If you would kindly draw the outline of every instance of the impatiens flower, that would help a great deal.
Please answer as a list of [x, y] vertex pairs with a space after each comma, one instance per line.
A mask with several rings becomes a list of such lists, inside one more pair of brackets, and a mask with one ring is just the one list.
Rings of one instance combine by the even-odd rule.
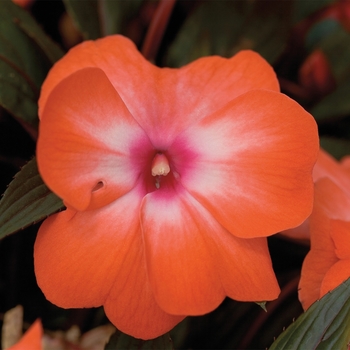
[[275, 299], [280, 292], [271, 264], [266, 237], [282, 230], [300, 225], [311, 212], [313, 197], [312, 169], [318, 153], [317, 127], [313, 118], [295, 102], [279, 92], [278, 82], [272, 68], [256, 52], [244, 51], [229, 59], [218, 57], [203, 58], [179, 69], [159, 68], [146, 61], [129, 40], [120, 36], [111, 36], [96, 41], [85, 42], [74, 48], [52, 68], [43, 86], [39, 103], [40, 129], [37, 151], [39, 170], [45, 182], [65, 203], [68, 209], [48, 218], [40, 228], [35, 245], [35, 271], [39, 285], [50, 301], [64, 308], [103, 306], [108, 317], [121, 331], [143, 339], [155, 337], [169, 330], [187, 315], [200, 315], [215, 309], [226, 296], [241, 301], [265, 301]]
[[7, 349], [8, 350], [42, 350], [42, 341], [43, 331], [41, 322], [38, 318], [31, 326], [23, 336], [20, 340], [19, 342]]
[[320, 179], [326, 177], [334, 182], [350, 197], [350, 187], [349, 158], [345, 157], [339, 162], [323, 149], [320, 149], [319, 155], [313, 170], [313, 178], [315, 183]]
[[332, 73], [331, 67], [325, 54], [321, 50], [317, 49], [310, 54], [303, 63], [299, 71], [299, 82], [304, 88], [308, 90], [308, 93], [314, 97], [322, 97], [328, 94], [335, 89], [336, 85], [336, 81]]
[[328, 178], [323, 178], [316, 183], [315, 188], [315, 206], [310, 219], [311, 248], [303, 263], [301, 278], [299, 285], [299, 298], [305, 310], [314, 302], [319, 299], [329, 291], [333, 289], [350, 277], [350, 198], [344, 191]]
[[350, 176], [348, 158], [339, 163], [324, 152], [320, 153], [318, 163], [323, 165], [315, 166], [314, 177], [319, 179], [315, 185], [315, 192], [314, 209], [309, 219], [310, 225], [310, 230], [311, 248], [303, 263], [301, 278], [299, 286], [299, 298], [304, 309], [307, 309], [311, 304], [336, 287], [350, 276]]
[[[321, 148], [319, 152], [317, 160], [315, 165], [313, 169], [313, 179], [315, 183], [320, 179], [326, 177], [330, 179], [334, 182], [346, 193], [350, 196], [350, 171], [349, 173], [350, 165], [350, 157], [345, 157], [339, 162], [331, 156], [331, 155]], [[299, 242], [309, 244], [310, 239], [310, 235], [309, 218], [307, 218], [301, 225], [295, 228], [289, 229], [282, 232], [281, 235], [283, 236]]]

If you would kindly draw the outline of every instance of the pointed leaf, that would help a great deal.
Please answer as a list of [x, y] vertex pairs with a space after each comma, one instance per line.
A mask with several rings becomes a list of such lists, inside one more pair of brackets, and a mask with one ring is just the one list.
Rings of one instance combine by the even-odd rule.
[[96, 39], [102, 37], [102, 29], [100, 26], [99, 19], [98, 2], [95, 0], [88, 0], [84, 1], [78, 0], [63, 0], [65, 6], [67, 11], [72, 18], [85, 39], [90, 40]]
[[157, 338], [150, 340], [146, 341], [139, 339], [134, 338], [121, 332], [118, 329], [111, 337], [109, 341], [106, 345], [104, 349], [107, 350], [154, 350], [158, 349], [167, 350], [173, 350], [173, 344], [169, 334], [165, 334]]
[[38, 47], [45, 54], [49, 61], [53, 64], [62, 57], [65, 53], [58, 45], [58, 44], [51, 40], [51, 38], [44, 33], [42, 29], [37, 23], [26, 11], [24, 12], [20, 12], [15, 14], [17, 15], [16, 23], [23, 31]]
[[47, 217], [47, 216], [64, 208], [62, 201], [48, 189], [42, 180], [38, 172], [36, 160], [35, 157], [25, 165], [10, 184], [4, 194], [0, 202], [0, 239], [10, 234], [26, 227]]
[[104, 21], [102, 22], [104, 26], [106, 35], [115, 34], [125, 34], [126, 32], [127, 26], [132, 18], [136, 15], [140, 7], [144, 0], [122, 1], [109, 0], [105, 0], [100, 2], [100, 7], [105, 15], [104, 16]]
[[350, 339], [350, 278], [348, 280], [316, 302], [288, 328], [277, 339], [270, 348], [270, 350], [281, 350], [306, 349], [310, 350], [319, 349], [347, 349]]
[[126, 25], [130, 22], [128, 21], [133, 18], [144, 0], [121, 1], [109, 0], [87, 0], [83, 1], [79, 0], [64, 0], [65, 7], [73, 19], [85, 39], [95, 39], [112, 34], [125, 34]]
[[0, 23], [0, 105], [7, 110], [21, 122], [34, 130], [37, 128], [38, 121], [37, 116], [37, 102], [39, 95], [41, 85], [54, 61], [61, 57], [62, 53], [58, 47], [47, 37], [29, 13], [13, 3], [9, 0], [1, 0]]
[[170, 48], [167, 60], [167, 65], [174, 67], [182, 66], [202, 56], [217, 54], [228, 58], [243, 49], [252, 49], [258, 52], [270, 62], [274, 62], [284, 48], [288, 32], [291, 25], [291, 1], [276, 2], [272, 0], [264, 1], [254, 0], [252, 1], [205, 1], [199, 5], [191, 16], [187, 19], [174, 42]]

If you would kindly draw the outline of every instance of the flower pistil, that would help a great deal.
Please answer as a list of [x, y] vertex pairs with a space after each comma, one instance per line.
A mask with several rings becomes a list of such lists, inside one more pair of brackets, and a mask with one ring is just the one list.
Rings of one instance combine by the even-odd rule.
[[169, 174], [170, 170], [170, 168], [169, 163], [167, 158], [163, 153], [159, 152], [158, 152], [153, 159], [151, 173], [152, 171], [152, 176], [156, 177], [155, 181], [155, 185], [158, 190], [160, 187], [160, 176], [165, 176]]

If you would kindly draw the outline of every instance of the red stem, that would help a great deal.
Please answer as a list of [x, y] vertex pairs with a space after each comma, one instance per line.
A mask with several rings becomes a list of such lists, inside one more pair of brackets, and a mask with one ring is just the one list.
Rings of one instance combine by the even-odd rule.
[[159, 4], [156, 10], [151, 22], [144, 41], [141, 51], [145, 58], [151, 61], [154, 61], [158, 52], [158, 50], [171, 14], [176, 1], [177, 0], [160, 0]]

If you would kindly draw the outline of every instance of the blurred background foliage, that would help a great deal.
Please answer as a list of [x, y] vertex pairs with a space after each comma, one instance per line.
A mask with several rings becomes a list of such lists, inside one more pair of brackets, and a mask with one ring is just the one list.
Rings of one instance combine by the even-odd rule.
[[[77, 324], [83, 332], [108, 322], [102, 309], [62, 310], [47, 302], [36, 284], [33, 268], [33, 245], [40, 220], [63, 207], [61, 201], [49, 192], [38, 176], [34, 157], [38, 123], [37, 104], [41, 85], [50, 67], [70, 48], [83, 40], [94, 39], [115, 33], [120, 33], [132, 39], [147, 58], [160, 66], [180, 67], [201, 56], [218, 55], [229, 57], [243, 49], [255, 50], [268, 60], [277, 73], [282, 91], [297, 101], [314, 115], [319, 127], [321, 146], [339, 159], [350, 152], [350, 1], [346, 0], [234, 0], [210, 1], [168, 0], [164, 1], [146, 0], [16, 0], [0, 0], [0, 192], [4, 193], [14, 176], [28, 161], [32, 159], [10, 185], [0, 206], [0, 237], [8, 236], [0, 242], [0, 314], [19, 304], [24, 305], [24, 321], [31, 323], [38, 317], [42, 319], [45, 328], [65, 330]], [[302, 260], [310, 247], [275, 236], [268, 240], [274, 265], [282, 290], [281, 298], [267, 305], [267, 313], [255, 304], [226, 300], [216, 311], [201, 317], [189, 317], [171, 332], [175, 349], [265, 349], [302, 311], [297, 298], [297, 288]], [[24, 230], [18, 234], [6, 235], [20, 229]], [[17, 204], [16, 211], [10, 204]], [[24, 218], [17, 219], [21, 212]]]

